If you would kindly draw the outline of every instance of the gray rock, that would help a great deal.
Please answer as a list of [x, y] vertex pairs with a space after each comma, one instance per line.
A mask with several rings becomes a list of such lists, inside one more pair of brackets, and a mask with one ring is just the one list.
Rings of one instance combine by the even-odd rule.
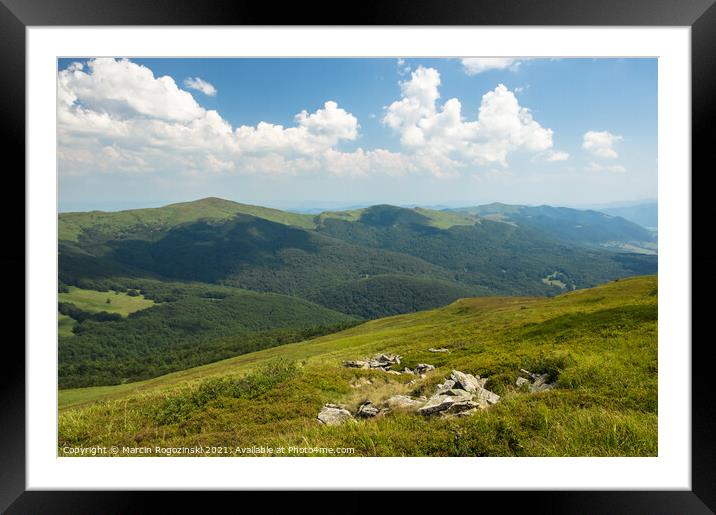
[[428, 349], [429, 352], [438, 353], [448, 353], [450, 352], [449, 349], [445, 348], [432, 348]]
[[376, 416], [380, 414], [381, 410], [374, 405], [370, 401], [366, 401], [360, 405], [355, 415], [360, 418], [371, 418]]
[[437, 394], [432, 396], [427, 402], [427, 403], [418, 410], [422, 415], [429, 415], [447, 410], [454, 404], [472, 400], [472, 395], [464, 390], [454, 390], [458, 394], [454, 395], [443, 395]]
[[406, 367], [405, 366], [403, 373], [408, 374], [413, 374], [414, 376], [415, 372], [414, 371]]
[[436, 368], [433, 365], [421, 363], [421, 364], [416, 365], [415, 370], [415, 372], [419, 374], [423, 374], [433, 370]]
[[408, 410], [412, 411], [422, 407], [425, 402], [425, 399], [414, 399], [410, 397], [403, 395], [396, 395], [386, 400], [384, 404], [391, 409], [395, 409]]
[[437, 387], [436, 394], [442, 394], [447, 391], [452, 389], [455, 385], [455, 381], [451, 379], [447, 379], [444, 383], [439, 384]]
[[487, 406], [496, 404], [500, 400], [500, 396], [491, 391], [483, 388], [479, 388], [475, 393], [475, 399], [479, 402], [481, 406], [485, 407]]
[[451, 374], [451, 379], [455, 382], [455, 386], [469, 392], [474, 392], [482, 388], [479, 381], [478, 377], [455, 370], [453, 370]]
[[350, 412], [343, 407], [335, 404], [325, 404], [317, 418], [321, 422], [326, 425], [333, 426], [338, 426], [353, 418]]
[[529, 379], [519, 377], [516, 383], [518, 387], [520, 387], [527, 384], [531, 393], [537, 393], [550, 390], [556, 387], [556, 383], [548, 383], [549, 374], [536, 374], [524, 369], [520, 369], [521, 372], [529, 376]]
[[401, 375], [401, 373], [397, 371], [393, 370], [386, 370], [386, 373], [394, 375]]
[[343, 360], [343, 366], [351, 368], [365, 368], [386, 370], [390, 369], [393, 365], [400, 364], [400, 355], [385, 354], [381, 354], [365, 360]]

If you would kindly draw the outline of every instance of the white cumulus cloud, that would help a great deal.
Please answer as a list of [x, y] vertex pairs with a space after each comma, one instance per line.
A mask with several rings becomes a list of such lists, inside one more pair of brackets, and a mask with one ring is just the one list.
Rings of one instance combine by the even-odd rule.
[[400, 134], [401, 142], [406, 149], [432, 161], [442, 167], [446, 165], [483, 164], [498, 163], [506, 167], [508, 154], [514, 151], [543, 152], [553, 148], [553, 130], [543, 127], [534, 119], [530, 110], [520, 105], [514, 93], [502, 84], [484, 94], [475, 120], [466, 120], [463, 115], [461, 102], [455, 98], [449, 99], [441, 107], [436, 103], [439, 98], [440, 75], [436, 69], [420, 67], [411, 74], [410, 79], [401, 83], [401, 98], [386, 108], [384, 123]]
[[614, 159], [618, 157], [618, 154], [614, 148], [615, 144], [623, 139], [621, 136], [613, 134], [607, 131], [589, 131], [584, 134], [582, 147], [595, 156], [603, 158]]
[[197, 90], [203, 93], [208, 96], [216, 96], [218, 92], [214, 85], [198, 77], [189, 77], [184, 80], [184, 84], [187, 88]]
[[513, 71], [517, 70], [521, 63], [524, 59], [507, 58], [488, 57], [484, 58], [463, 58], [461, 61], [465, 73], [470, 76], [479, 74], [489, 70], [499, 70], [508, 69]]
[[57, 114], [58, 151], [60, 172], [67, 174], [106, 172], [144, 172], [159, 171], [181, 173], [297, 173], [323, 171], [340, 174], [378, 172], [396, 173], [399, 168], [410, 169], [409, 163], [403, 161], [402, 155], [378, 149], [367, 151], [342, 152], [337, 148], [342, 142], [357, 140], [360, 128], [357, 118], [330, 100], [313, 112], [304, 109], [295, 116], [295, 125], [287, 127], [267, 122], [234, 128], [216, 111], [202, 108], [188, 91], [180, 89], [171, 77], [155, 77], [150, 69], [125, 59], [91, 59], [86, 64], [76, 63], [59, 72]]
[[501, 84], [483, 95], [478, 111], [471, 117], [464, 115], [460, 99], [452, 98], [440, 104], [440, 74], [434, 68], [418, 67], [400, 85], [400, 98], [384, 108], [382, 122], [400, 137], [400, 152], [378, 148], [345, 150], [340, 147], [360, 139], [360, 124], [355, 116], [331, 99], [316, 108], [300, 110], [288, 126], [262, 121], [256, 124], [234, 127], [215, 110], [205, 109], [169, 76], [157, 76], [148, 68], [126, 59], [91, 59], [85, 64], [76, 62], [58, 73], [57, 128], [59, 169], [62, 174], [118, 173], [215, 174], [241, 173], [298, 175], [323, 173], [347, 175], [427, 173], [439, 177], [454, 176], [468, 167], [499, 164], [506, 167], [509, 153], [520, 151], [535, 154], [547, 161], [562, 161], [568, 154], [553, 150], [553, 132], [536, 121], [528, 108], [520, 105], [513, 92]]

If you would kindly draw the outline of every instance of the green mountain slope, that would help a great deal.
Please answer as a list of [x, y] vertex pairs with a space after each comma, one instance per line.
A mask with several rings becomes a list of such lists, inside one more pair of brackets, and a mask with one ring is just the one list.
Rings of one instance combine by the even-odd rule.
[[[60, 281], [93, 290], [115, 286], [120, 278], [143, 278], [197, 281], [227, 285], [259, 291], [287, 294], [320, 301], [324, 306], [335, 309], [350, 309], [349, 313], [380, 315], [395, 313], [410, 306], [431, 307], [456, 295], [444, 295], [445, 282], [452, 290], [480, 294], [552, 295], [566, 289], [589, 287], [614, 278], [656, 272], [657, 257], [614, 252], [588, 247], [569, 232], [583, 229], [560, 229], [560, 235], [554, 236], [546, 227], [558, 228], [576, 221], [553, 223], [546, 215], [539, 219], [544, 227], [536, 227], [519, 218], [519, 223], [490, 220], [471, 213], [399, 208], [387, 205], [311, 217], [213, 199], [160, 208], [112, 213], [61, 214], [61, 236], [76, 234], [76, 241], [62, 239], [59, 244]], [[373, 295], [378, 290], [356, 281], [383, 275], [402, 277], [406, 284], [394, 290], [398, 296]], [[609, 238], [622, 238], [619, 220], [596, 213], [616, 228]], [[442, 281], [442, 286], [432, 285], [436, 292], [433, 301], [426, 300], [427, 280]], [[610, 229], [596, 223], [590, 234], [608, 234]], [[521, 206], [502, 206], [512, 216], [521, 212]], [[347, 302], [347, 298], [362, 294], [368, 297]], [[588, 212], [576, 212], [582, 217], [594, 217]], [[418, 289], [416, 278], [424, 280]], [[238, 211], [253, 211], [257, 216]], [[368, 307], [375, 300], [381, 304]], [[553, 213], [553, 207], [542, 211]]]
[[476, 287], [469, 287], [451, 282], [430, 278], [394, 275], [379, 275], [341, 284], [336, 287], [325, 289], [309, 296], [310, 300], [325, 306], [329, 306], [338, 311], [366, 319], [370, 319], [425, 310], [445, 305], [460, 298], [474, 296], [485, 292]]
[[[122, 455], [132, 454], [126, 448], [147, 447], [151, 456], [157, 454], [154, 446], [221, 446], [230, 455], [245, 455], [237, 448], [258, 445], [289, 448], [346, 447], [361, 456], [657, 456], [657, 278], [652, 276], [626, 279], [549, 298], [466, 298], [439, 309], [375, 320], [336, 334], [264, 350], [147, 381], [110, 387], [60, 391], [58, 451], [63, 455], [65, 446], [117, 445]], [[341, 403], [354, 410], [365, 399], [378, 403], [395, 394], [428, 395], [455, 369], [489, 378], [486, 387], [503, 396], [498, 404], [465, 418], [424, 418], [417, 414], [394, 411], [382, 417], [331, 427], [322, 425], [315, 419], [323, 403]], [[341, 367], [342, 360], [361, 358], [383, 352], [401, 354], [405, 367], [427, 362], [438, 367], [423, 378]], [[533, 394], [514, 388], [520, 368], [547, 374], [558, 384], [554, 390]], [[435, 354], [427, 349], [442, 346], [451, 352]], [[286, 450], [285, 455], [304, 455], [301, 450]]]
[[618, 255], [604, 250], [584, 248], [554, 238], [534, 228], [482, 219], [471, 225], [458, 225], [442, 230], [428, 224], [424, 217], [414, 211], [392, 206], [375, 206], [365, 210], [357, 221], [351, 222], [335, 219], [326, 219], [317, 229], [320, 233], [358, 245], [411, 255], [453, 273], [451, 279], [465, 285], [481, 287], [498, 294], [554, 294], [556, 287], [545, 283], [543, 279], [556, 272], [562, 274], [569, 288], [584, 288], [618, 277], [656, 272], [656, 258], [651, 256]]
[[173, 204], [158, 208], [137, 209], [115, 212], [98, 211], [63, 213], [59, 216], [59, 240], [77, 241], [83, 237], [95, 240], [100, 239], [106, 240], [125, 239], [140, 236], [147, 238], [182, 224], [202, 220], [224, 220], [232, 218], [238, 214], [246, 214], [259, 217], [282, 224], [308, 228], [314, 227], [313, 216], [293, 213], [257, 206], [242, 204], [218, 198], [211, 197], [195, 201]]
[[656, 241], [652, 233], [643, 227], [623, 218], [592, 210], [580, 210], [562, 207], [509, 205], [496, 203], [486, 205], [454, 210], [454, 212], [480, 216], [538, 230], [557, 240], [574, 244], [616, 247], [617, 243], [626, 243], [639, 244], [645, 248], [654, 250]]

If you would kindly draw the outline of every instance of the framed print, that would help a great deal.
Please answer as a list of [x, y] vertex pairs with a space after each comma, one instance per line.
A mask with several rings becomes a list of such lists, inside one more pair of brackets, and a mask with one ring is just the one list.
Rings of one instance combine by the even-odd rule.
[[692, 194], [693, 169], [703, 166], [711, 129], [715, 9], [710, 1], [602, 6], [555, 1], [527, 7], [516, 1], [496, 7], [456, 1], [449, 10], [432, 1], [403, 12], [397, 2], [357, 13], [350, 24], [313, 16], [315, 6], [264, 14], [253, 4], [154, 5], [62, 2], [3, 2], [4, 119], [10, 149], [25, 165], [26, 259], [7, 257], [7, 268], [25, 268], [25, 345], [3, 378], [2, 507], [9, 513], [41, 512], [50, 502], [58, 512], [129, 511], [141, 497], [171, 494], [169, 504], [188, 506], [184, 491], [354, 490], [460, 490], [503, 496], [539, 511], [706, 513], [716, 507], [707, 350], [693, 335], [692, 268]]

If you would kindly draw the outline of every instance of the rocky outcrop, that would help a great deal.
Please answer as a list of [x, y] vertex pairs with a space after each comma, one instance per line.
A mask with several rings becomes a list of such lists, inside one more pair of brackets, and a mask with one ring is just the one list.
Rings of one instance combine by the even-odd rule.
[[484, 388], [488, 378], [483, 378], [455, 370], [453, 370], [449, 379], [437, 386], [435, 394], [417, 411], [424, 415], [457, 415], [472, 414], [479, 409], [483, 409], [499, 402], [500, 396]]
[[325, 404], [317, 417], [319, 421], [326, 425], [333, 426], [338, 426], [354, 418], [349, 411], [342, 406], [334, 404]]
[[390, 369], [394, 365], [400, 364], [400, 355], [385, 354], [381, 354], [365, 360], [349, 360], [343, 361], [343, 366], [351, 368], [374, 369], [380, 369], [386, 371]]
[[[435, 392], [429, 399], [425, 397], [414, 398], [404, 395], [396, 395], [389, 398], [379, 407], [367, 400], [360, 404], [355, 414], [356, 418], [365, 419], [377, 417], [393, 410], [415, 411], [426, 416], [436, 415], [445, 416], [468, 416], [480, 409], [485, 409], [500, 401], [500, 396], [484, 388], [488, 378], [483, 378], [459, 371], [453, 370], [449, 378], [442, 383], [437, 385]], [[343, 406], [332, 404], [325, 404], [317, 418], [326, 425], [338, 425], [353, 419], [353, 415]], [[434, 369], [433, 365], [420, 364], [416, 366], [415, 371], [429, 371]], [[399, 374], [397, 371], [387, 370], [387, 372]]]
[[527, 389], [532, 393], [537, 393], [550, 390], [556, 387], [556, 382], [549, 383], [549, 374], [536, 374], [522, 368], [520, 372], [528, 377], [518, 377], [516, 381], [516, 386], [519, 388], [523, 388]]

